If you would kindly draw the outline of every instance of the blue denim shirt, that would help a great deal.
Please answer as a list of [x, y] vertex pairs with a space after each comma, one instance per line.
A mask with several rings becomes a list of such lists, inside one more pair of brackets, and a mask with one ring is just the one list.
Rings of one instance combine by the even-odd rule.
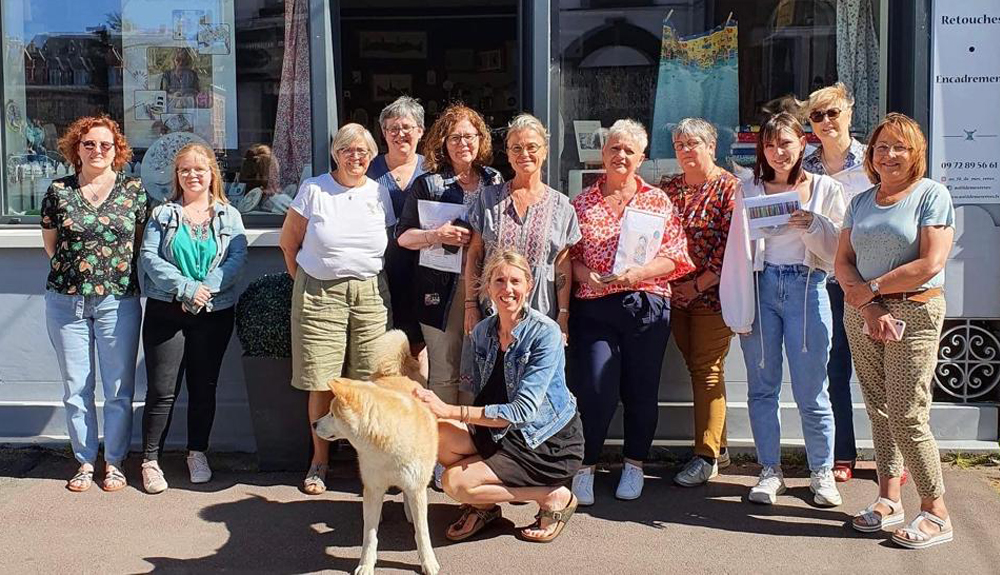
[[139, 257], [139, 275], [143, 293], [146, 297], [169, 302], [175, 301], [190, 302], [199, 286], [203, 283], [213, 295], [205, 307], [206, 311], [224, 309], [235, 305], [237, 298], [236, 285], [245, 264], [247, 253], [247, 241], [241, 216], [238, 210], [230, 204], [215, 203], [211, 226], [218, 252], [209, 267], [209, 271], [202, 283], [183, 275], [174, 260], [172, 244], [182, 220], [182, 207], [179, 203], [169, 202], [155, 208], [147, 224]]
[[[492, 419], [501, 418], [512, 423], [508, 427], [491, 429], [494, 439], [500, 439], [511, 427], [522, 433], [528, 446], [534, 449], [558, 432], [572, 419], [576, 412], [576, 399], [567, 388], [565, 376], [565, 355], [562, 334], [557, 323], [534, 309], [528, 309], [526, 317], [513, 329], [513, 341], [507, 349], [503, 363], [504, 375], [509, 403], [487, 405], [484, 409], [484, 416]], [[495, 314], [478, 323], [471, 335], [472, 361], [470, 367], [473, 393], [478, 394], [489, 379], [495, 364], [499, 348], [498, 319]]]

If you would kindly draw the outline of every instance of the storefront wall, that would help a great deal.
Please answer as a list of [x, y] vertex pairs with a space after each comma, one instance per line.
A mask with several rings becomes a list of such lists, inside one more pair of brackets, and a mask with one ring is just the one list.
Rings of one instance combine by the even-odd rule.
[[[721, 71], [701, 100], [708, 102], [714, 93], [736, 92], [731, 110], [704, 108], [699, 114], [737, 118], [730, 126], [754, 124], [760, 106], [790, 92], [800, 98], [843, 75], [838, 59], [837, 2], [819, 0], [795, 3], [710, 0], [685, 2], [576, 0], [527, 1], [433, 2], [286, 0], [189, 0], [158, 16], [161, 22], [129, 27], [127, 18], [83, 25], [42, 10], [40, 0], [3, 0], [0, 6], [4, 27], [3, 199], [0, 223], [0, 290], [0, 438], [24, 442], [65, 439], [61, 382], [44, 326], [43, 289], [47, 266], [33, 209], [50, 180], [62, 174], [53, 140], [74, 116], [105, 109], [123, 124], [139, 153], [169, 153], [176, 129], [210, 142], [219, 152], [233, 202], [247, 204], [252, 248], [244, 282], [284, 268], [276, 243], [282, 201], [272, 199], [287, 188], [290, 193], [303, 175], [328, 169], [328, 136], [341, 122], [360, 121], [377, 132], [377, 110], [398, 91], [416, 94], [428, 108], [428, 123], [450, 99], [460, 99], [482, 110], [497, 132], [513, 113], [526, 108], [540, 117], [553, 132], [547, 180], [556, 188], [573, 195], [597, 165], [581, 160], [575, 121], [596, 121], [606, 128], [616, 118], [631, 116], [655, 126], [672, 111], [654, 106], [658, 90], [697, 89], [696, 85], [660, 86], [660, 44], [665, 19], [680, 38], [736, 24], [738, 72]], [[865, 92], [875, 117], [886, 109], [907, 112], [929, 126], [927, 53], [930, 1], [901, 9], [879, 0], [861, 0], [851, 3], [869, 10], [879, 58], [865, 71], [877, 86]], [[234, 336], [222, 370], [213, 446], [218, 449], [254, 450], [238, 343]], [[664, 364], [659, 439], [667, 443], [686, 443], [691, 433], [690, 385], [681, 359], [672, 343]], [[997, 438], [996, 408], [942, 404], [934, 413], [935, 428], [947, 439], [973, 443]], [[739, 347], [734, 342], [725, 367], [731, 408], [729, 437], [737, 445], [751, 441], [745, 411], [746, 379]], [[186, 101], [163, 84], [171, 55], [193, 43], [194, 69], [210, 85], [226, 89], [196, 92]], [[994, 206], [960, 208], [957, 258], [996, 232]], [[950, 266], [948, 284], [967, 296], [948, 305], [961, 310], [983, 290], [967, 279], [970, 264], [957, 274]], [[657, 150], [647, 168], [651, 180], [671, 169], [670, 154]], [[787, 437], [800, 437], [793, 405], [782, 404]], [[183, 399], [169, 441], [184, 444]], [[859, 391], [855, 419], [860, 437], [869, 437]], [[135, 406], [139, 414], [146, 387], [141, 356]], [[271, 167], [262, 168], [258, 159], [259, 143], [271, 148]], [[146, 179], [144, 159], [132, 169]], [[23, 60], [8, 48], [19, 41]], [[299, 17], [285, 22], [287, 10]]]

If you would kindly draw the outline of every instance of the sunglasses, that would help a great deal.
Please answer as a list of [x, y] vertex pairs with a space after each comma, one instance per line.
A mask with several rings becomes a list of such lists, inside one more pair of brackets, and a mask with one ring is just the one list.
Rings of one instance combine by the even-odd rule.
[[823, 121], [825, 117], [834, 120], [841, 114], [841, 110], [837, 108], [831, 108], [827, 110], [815, 110], [809, 114], [809, 119], [815, 123], [819, 123]]
[[99, 146], [102, 152], [106, 153], [114, 148], [114, 144], [111, 142], [107, 142], [105, 141], [99, 142], [92, 140], [81, 141], [81, 145], [88, 151], [94, 151]]

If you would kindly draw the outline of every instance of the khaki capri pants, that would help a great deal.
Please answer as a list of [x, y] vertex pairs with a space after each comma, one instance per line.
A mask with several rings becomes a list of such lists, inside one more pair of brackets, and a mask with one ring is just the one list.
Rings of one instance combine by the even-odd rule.
[[291, 338], [293, 372], [291, 386], [306, 391], [330, 391], [327, 382], [336, 377], [367, 379], [373, 371], [372, 358], [374, 341], [389, 329], [391, 302], [388, 288], [384, 273], [364, 279], [319, 280], [308, 275], [300, 267], [296, 274], [292, 295]]

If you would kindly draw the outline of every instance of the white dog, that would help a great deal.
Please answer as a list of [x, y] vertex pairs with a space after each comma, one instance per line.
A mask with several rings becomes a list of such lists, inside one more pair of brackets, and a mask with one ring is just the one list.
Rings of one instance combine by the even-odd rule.
[[417, 373], [417, 364], [410, 354], [407, 338], [401, 331], [390, 331], [378, 340], [374, 373], [370, 382], [339, 378], [330, 381], [329, 385], [334, 395], [329, 414], [312, 423], [317, 435], [328, 440], [346, 438], [357, 451], [361, 478], [364, 486], [363, 499], [364, 533], [361, 561], [354, 575], [372, 575], [376, 564], [377, 534], [384, 495], [389, 487], [394, 486], [402, 490], [407, 518], [412, 519], [419, 558], [424, 575], [435, 575], [440, 571], [430, 540], [427, 519], [427, 489], [437, 459], [438, 437], [436, 418], [426, 406], [411, 394], [420, 384], [407, 375]]

